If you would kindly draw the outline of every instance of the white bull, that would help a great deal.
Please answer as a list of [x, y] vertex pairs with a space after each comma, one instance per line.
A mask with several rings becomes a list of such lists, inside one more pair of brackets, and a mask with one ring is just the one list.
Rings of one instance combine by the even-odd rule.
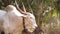
[[27, 13], [27, 15], [22, 14], [12, 5], [8, 5], [6, 8], [7, 13], [2, 17], [4, 19], [3, 24], [5, 34], [21, 34], [21, 33], [23, 29], [23, 16], [24, 18], [25, 27], [29, 32], [33, 32], [37, 26], [34, 15], [30, 13]]

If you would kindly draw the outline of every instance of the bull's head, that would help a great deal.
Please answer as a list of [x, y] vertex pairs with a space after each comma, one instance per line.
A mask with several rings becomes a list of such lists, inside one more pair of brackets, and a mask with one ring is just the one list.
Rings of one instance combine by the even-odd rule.
[[25, 24], [25, 28], [30, 32], [33, 32], [36, 28], [37, 26], [35, 18], [33, 14], [29, 13], [28, 12], [26, 16], [25, 14], [24, 20]]
[[23, 18], [24, 17], [25, 28], [30, 32], [33, 32], [36, 28], [37, 26], [35, 18], [33, 14], [27, 12], [23, 3], [23, 9], [24, 11], [21, 10], [18, 6], [17, 2], [15, 1], [17, 9], [22, 13], [24, 14]]

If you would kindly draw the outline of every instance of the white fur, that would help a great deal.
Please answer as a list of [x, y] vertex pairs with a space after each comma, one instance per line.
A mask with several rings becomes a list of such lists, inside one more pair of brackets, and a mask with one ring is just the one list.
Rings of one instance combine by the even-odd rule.
[[0, 10], [0, 20], [2, 20], [3, 19], [5, 14], [6, 14], [6, 11]]
[[4, 24], [4, 17], [6, 16], [4, 16], [6, 13], [6, 11], [2, 10], [0, 10], [0, 32], [3, 31], [4, 31], [3, 22]]

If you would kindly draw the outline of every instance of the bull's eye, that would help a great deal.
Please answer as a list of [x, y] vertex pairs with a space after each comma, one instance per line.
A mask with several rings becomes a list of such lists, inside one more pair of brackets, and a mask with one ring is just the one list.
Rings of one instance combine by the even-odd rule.
[[31, 19], [33, 18], [31, 17], [30, 17]]

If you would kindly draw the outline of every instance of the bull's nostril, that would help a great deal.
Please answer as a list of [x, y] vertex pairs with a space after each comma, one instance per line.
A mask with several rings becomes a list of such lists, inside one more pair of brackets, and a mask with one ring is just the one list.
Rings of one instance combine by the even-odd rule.
[[4, 31], [2, 31], [1, 34], [4, 34]]

